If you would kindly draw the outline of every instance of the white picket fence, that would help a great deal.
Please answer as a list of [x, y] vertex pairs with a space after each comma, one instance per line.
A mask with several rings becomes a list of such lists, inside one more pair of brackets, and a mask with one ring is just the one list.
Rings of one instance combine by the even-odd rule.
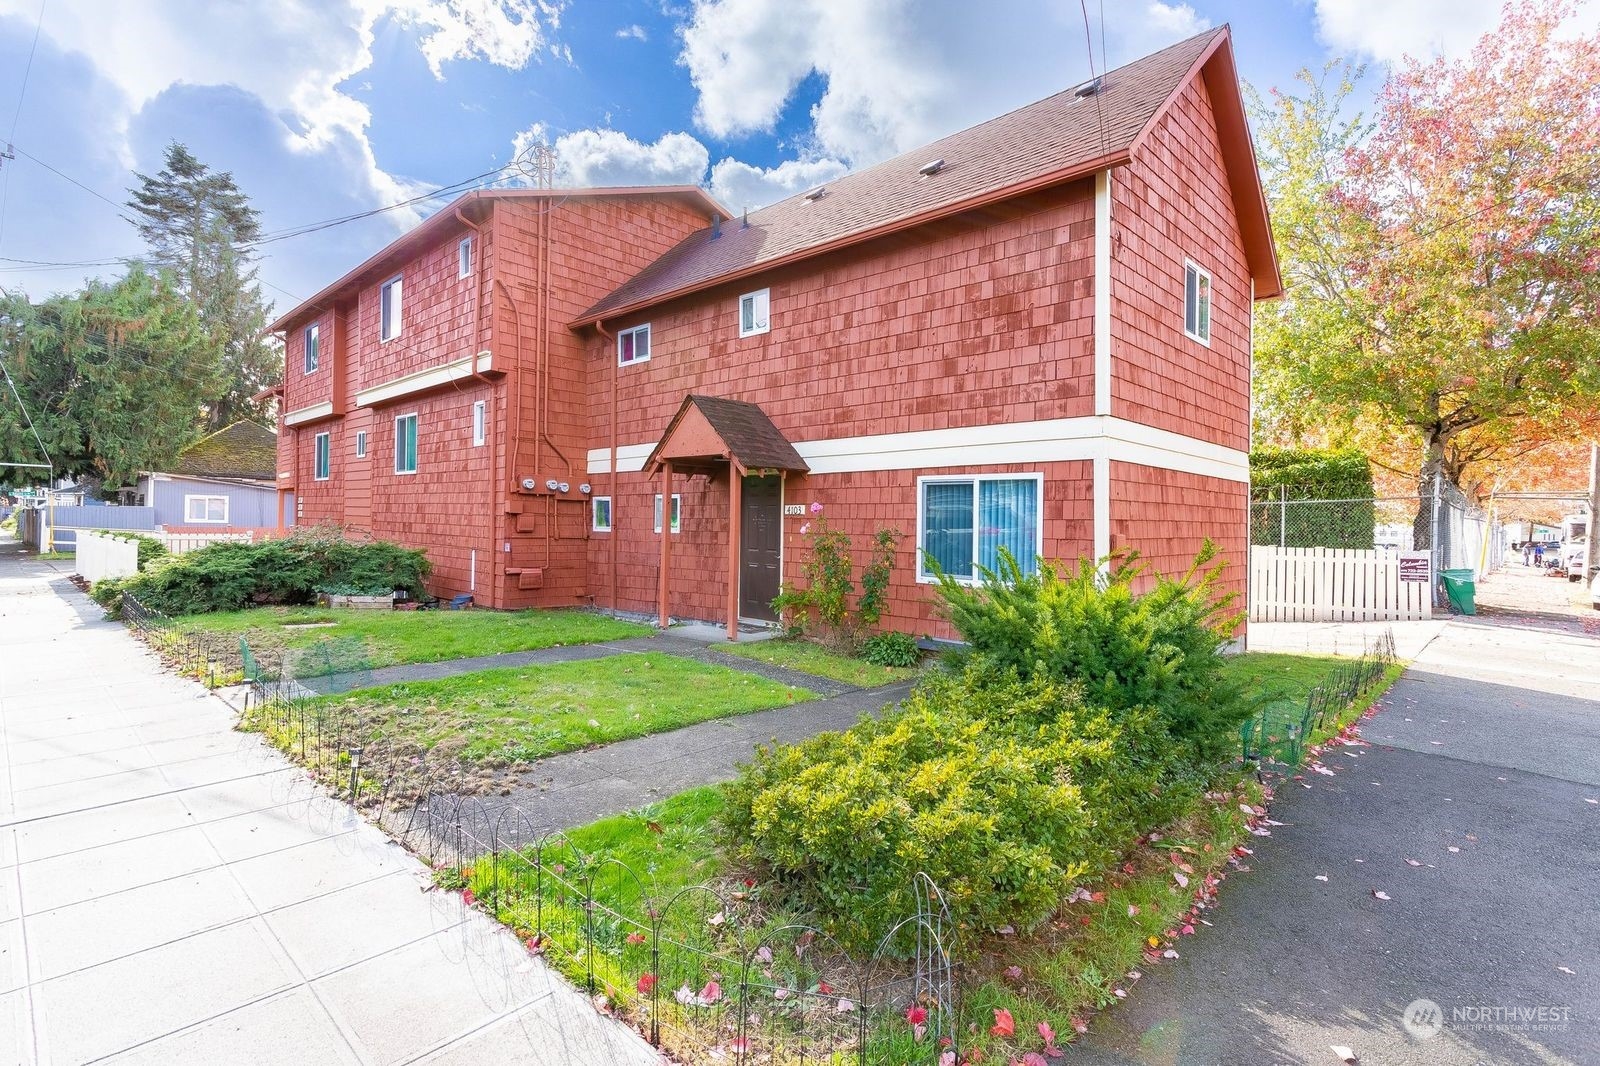
[[212, 533], [198, 532], [170, 533], [163, 530], [146, 534], [161, 541], [172, 554], [184, 554], [212, 544], [221, 542], [254, 543], [254, 533], [249, 531], [239, 532], [222, 532]]
[[1314, 622], [1420, 620], [1432, 618], [1432, 589], [1428, 581], [1401, 582], [1399, 556], [1370, 550], [1315, 548], [1291, 548], [1257, 545], [1250, 548], [1250, 622]]
[[111, 534], [80, 530], [77, 535], [75, 562], [75, 572], [91, 583], [106, 578], [129, 576], [137, 572], [138, 545], [136, 541]]

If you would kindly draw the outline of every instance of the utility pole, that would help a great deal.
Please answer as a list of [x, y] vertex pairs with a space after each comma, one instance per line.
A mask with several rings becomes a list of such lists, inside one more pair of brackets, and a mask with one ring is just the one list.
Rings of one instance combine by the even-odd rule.
[[1600, 514], [1600, 445], [1591, 443], [1591, 455], [1589, 493], [1589, 510], [1583, 579], [1587, 583], [1597, 564], [1597, 538], [1596, 521]]

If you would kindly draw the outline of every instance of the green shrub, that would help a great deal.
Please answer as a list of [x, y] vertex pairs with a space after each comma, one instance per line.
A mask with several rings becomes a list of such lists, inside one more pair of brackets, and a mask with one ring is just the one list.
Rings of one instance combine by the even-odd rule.
[[724, 846], [738, 859], [764, 868], [849, 944], [867, 946], [913, 910], [913, 876], [924, 871], [942, 888], [956, 920], [981, 928], [1033, 926], [1053, 912], [1074, 882], [1112, 856], [1110, 836], [1098, 831], [1096, 808], [1113, 800], [1106, 783], [1115, 779], [1118, 730], [1105, 712], [1085, 710], [1075, 688], [1040, 676], [1027, 681], [974, 666], [960, 675], [938, 675], [917, 688], [903, 706], [878, 720], [867, 718], [846, 732], [823, 734], [793, 746], [763, 749], [726, 789], [719, 830]]
[[[1169, 784], [1184, 778], [1209, 779], [1237, 743], [1237, 729], [1253, 709], [1242, 685], [1228, 680], [1221, 653], [1238, 623], [1234, 595], [1222, 595], [1216, 587], [1221, 571], [1216, 546], [1208, 541], [1188, 574], [1179, 579], [1149, 574], [1134, 552], [1113, 560], [1104, 576], [1086, 559], [1070, 574], [1048, 561], [1027, 575], [1002, 548], [999, 574], [985, 570], [980, 586], [966, 586], [940, 573], [940, 592], [953, 623], [975, 657], [999, 671], [1014, 670], [1021, 676], [1078, 681], [1088, 705], [1106, 708], [1119, 721], [1136, 709], [1152, 710], [1159, 726], [1155, 741], [1172, 749], [1142, 754], [1153, 765], [1166, 764]], [[1134, 592], [1139, 582], [1151, 582], [1148, 592]]]
[[104, 578], [93, 583], [89, 592], [90, 598], [105, 610], [108, 620], [120, 617], [124, 578]]
[[889, 667], [909, 667], [917, 664], [921, 655], [914, 637], [900, 632], [884, 632], [869, 637], [862, 645], [861, 658], [874, 665]]
[[345, 540], [338, 530], [314, 527], [256, 544], [220, 542], [187, 554], [159, 560], [143, 572], [125, 580], [123, 589], [151, 608], [173, 615], [233, 610], [258, 604], [312, 604], [319, 587], [353, 587], [391, 590], [402, 587], [415, 597], [423, 593], [422, 583], [430, 569], [424, 552], [385, 542], [357, 543]]

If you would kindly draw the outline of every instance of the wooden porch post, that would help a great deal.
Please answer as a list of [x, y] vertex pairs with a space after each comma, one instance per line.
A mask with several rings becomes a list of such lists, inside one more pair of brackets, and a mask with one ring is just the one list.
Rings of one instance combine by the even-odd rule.
[[743, 469], [736, 460], [730, 458], [729, 471], [730, 482], [729, 489], [728, 577], [727, 620], [729, 642], [736, 642], [738, 638], [741, 523], [741, 509]]
[[669, 460], [662, 462], [662, 483], [660, 565], [658, 599], [660, 628], [665, 629], [669, 624], [669, 577], [671, 529], [672, 464]]

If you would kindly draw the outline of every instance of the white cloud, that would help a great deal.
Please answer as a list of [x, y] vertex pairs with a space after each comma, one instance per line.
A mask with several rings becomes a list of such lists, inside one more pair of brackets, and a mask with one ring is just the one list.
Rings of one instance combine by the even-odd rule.
[[732, 158], [724, 158], [712, 168], [710, 185], [713, 196], [736, 213], [748, 208], [756, 209], [835, 179], [850, 169], [838, 159], [788, 160], [773, 168], [760, 168]]
[[[704, 144], [686, 132], [669, 132], [651, 144], [640, 142], [619, 131], [606, 129], [587, 129], [561, 135], [553, 145], [556, 158], [556, 181], [558, 185], [580, 187], [703, 183], [709, 162], [709, 154]], [[519, 156], [532, 146], [547, 142], [547, 131], [543, 124], [537, 123], [513, 138], [513, 152]]]
[[[387, 8], [403, 21], [425, 30], [419, 46], [435, 77], [443, 80], [443, 63], [454, 60], [479, 58], [510, 69], [521, 69], [547, 45], [547, 28], [558, 27], [562, 5], [541, 0], [363, 0], [369, 12], [383, 13]], [[562, 54], [556, 47], [551, 54]]]
[[1334, 51], [1358, 53], [1383, 62], [1395, 62], [1408, 55], [1423, 58], [1440, 53], [1455, 56], [1467, 52], [1479, 37], [1497, 23], [1502, 7], [1501, 0], [1316, 0], [1315, 12], [1319, 38]]
[[[972, 4], [969, 0], [698, 0], [682, 32], [681, 61], [697, 90], [696, 123], [709, 134], [722, 139], [773, 130], [803, 80], [816, 74], [825, 86], [811, 113], [810, 155], [862, 166], [1064, 89], [1087, 76], [1090, 64], [1082, 9], [1077, 5], [1034, 0], [997, 5]], [[1144, 0], [1132, 17], [1124, 11], [1108, 24], [1107, 42], [1114, 65], [1199, 31], [1205, 21], [1189, 3]], [[1103, 68], [1098, 22], [1092, 29], [1096, 70]]]
[[648, 37], [644, 28], [637, 23], [615, 30], [615, 36], [620, 39], [632, 39], [640, 41], [646, 41]]

